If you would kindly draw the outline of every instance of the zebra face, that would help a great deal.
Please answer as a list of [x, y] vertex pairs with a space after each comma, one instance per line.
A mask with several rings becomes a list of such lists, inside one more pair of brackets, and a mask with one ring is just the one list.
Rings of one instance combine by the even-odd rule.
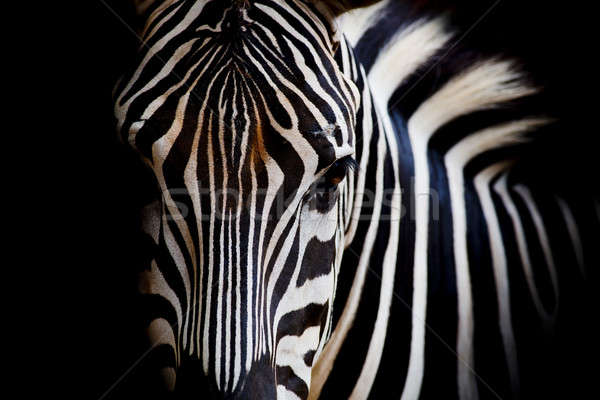
[[169, 1], [159, 7], [147, 22], [141, 54], [136, 68], [118, 85], [115, 108], [120, 132], [150, 166], [163, 195], [144, 219], [156, 246], [151, 267], [142, 276], [142, 292], [163, 304], [148, 323], [151, 341], [170, 348], [163, 372], [171, 389], [176, 386], [175, 371], [193, 360], [201, 364], [203, 388], [221, 398], [307, 398], [312, 367], [331, 331], [331, 313], [346, 228], [352, 206], [354, 131], [361, 96], [348, 70], [357, 71], [345, 43], [335, 36], [329, 15], [317, 6], [300, 0], [232, 2], [220, 1]]

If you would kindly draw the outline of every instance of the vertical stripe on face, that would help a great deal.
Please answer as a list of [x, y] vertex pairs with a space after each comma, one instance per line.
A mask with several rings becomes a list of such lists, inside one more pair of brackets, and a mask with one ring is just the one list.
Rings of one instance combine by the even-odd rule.
[[[353, 153], [355, 119], [361, 96], [351, 76], [359, 70], [345, 44], [341, 55], [334, 56], [333, 31], [315, 14], [316, 10], [298, 1], [256, 1], [247, 9], [236, 9], [225, 1], [177, 2], [154, 13], [146, 31], [146, 44], [137, 67], [118, 89], [115, 108], [121, 134], [136, 148], [153, 171], [162, 195], [159, 221], [158, 244], [164, 257], [155, 260], [146, 282], [157, 282], [147, 292], [164, 297], [178, 316], [167, 341], [177, 352], [177, 366], [193, 358], [200, 360], [204, 374], [220, 393], [238, 393], [257, 383], [254, 377], [270, 375], [274, 393], [292, 393], [304, 399], [310, 386], [310, 370], [331, 329], [331, 310], [338, 267], [353, 193], [344, 180], [338, 185], [335, 204], [315, 207], [314, 186], [333, 162]], [[155, 332], [167, 330], [162, 323], [154, 322]]]

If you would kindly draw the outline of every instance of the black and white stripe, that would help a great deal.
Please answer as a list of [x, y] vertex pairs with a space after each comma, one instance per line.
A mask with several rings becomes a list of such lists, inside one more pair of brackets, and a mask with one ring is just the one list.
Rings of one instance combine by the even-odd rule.
[[[408, 9], [404, 2], [386, 0], [336, 16], [329, 3], [297, 0], [217, 1], [140, 1], [140, 10], [148, 15], [137, 65], [117, 86], [114, 105], [120, 133], [152, 170], [161, 196], [145, 209], [144, 222], [152, 257], [139, 285], [146, 301], [149, 336], [169, 390], [190, 391], [218, 398], [429, 398], [439, 391], [463, 399], [494, 396], [519, 397], [521, 381], [519, 349], [533, 337], [528, 325], [551, 332], [561, 305], [560, 267], [572, 263], [583, 275], [595, 256], [589, 249], [579, 222], [598, 209], [598, 203], [585, 203], [586, 209], [575, 210], [573, 201], [530, 183], [519, 171], [520, 162], [552, 121], [536, 106], [537, 90], [511, 60], [475, 54], [465, 46], [454, 47], [452, 41], [458, 36], [446, 18]], [[554, 244], [567, 238], [570, 251], [556, 254]], [[490, 374], [490, 364], [504, 372]], [[528, 320], [527, 329], [514, 322]]]

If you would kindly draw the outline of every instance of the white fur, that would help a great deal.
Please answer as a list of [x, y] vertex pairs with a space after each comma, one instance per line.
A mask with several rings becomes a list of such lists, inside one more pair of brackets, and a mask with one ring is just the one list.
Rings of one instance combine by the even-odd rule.
[[354, 46], [366, 31], [376, 22], [379, 12], [385, 8], [389, 4], [390, 0], [382, 0], [368, 7], [354, 9], [340, 15], [336, 20], [339, 27], [351, 44]]
[[393, 93], [407, 77], [415, 71], [438, 51], [454, 36], [446, 30], [446, 25], [443, 18], [437, 18], [432, 20], [418, 20], [405, 29], [398, 32], [382, 50], [375, 63], [369, 72], [369, 81], [374, 95], [381, 105], [386, 105], [381, 111], [383, 115], [387, 115], [387, 104]]

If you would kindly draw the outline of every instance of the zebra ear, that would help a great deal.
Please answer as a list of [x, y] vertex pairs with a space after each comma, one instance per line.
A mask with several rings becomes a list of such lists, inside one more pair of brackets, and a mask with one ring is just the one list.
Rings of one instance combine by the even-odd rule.
[[350, 10], [354, 9], [369, 6], [382, 0], [322, 0], [322, 3], [326, 4], [334, 14], [338, 15]]

